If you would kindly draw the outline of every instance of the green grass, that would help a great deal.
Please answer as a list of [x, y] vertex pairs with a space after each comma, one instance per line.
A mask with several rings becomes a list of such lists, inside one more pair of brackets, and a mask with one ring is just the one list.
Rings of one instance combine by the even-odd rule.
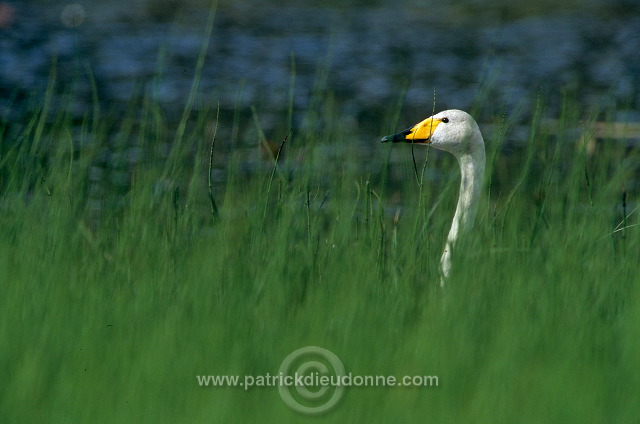
[[[500, 130], [486, 136], [489, 161], [485, 193], [474, 232], [457, 247], [452, 276], [444, 290], [438, 287], [437, 265], [457, 197], [457, 168], [453, 158], [430, 153], [426, 176], [443, 175], [442, 183], [426, 177], [423, 191], [417, 188], [408, 146], [382, 146], [341, 123], [338, 104], [320, 90], [308, 115], [322, 124], [289, 138], [277, 171], [268, 162], [248, 173], [242, 171], [243, 156], [220, 135], [214, 150], [214, 165], [224, 170], [224, 183], [213, 185], [220, 214], [213, 218], [208, 195], [209, 125], [215, 122], [216, 110], [191, 111], [192, 97], [180, 122], [172, 124], [149, 98], [134, 99], [124, 117], [94, 109], [78, 126], [64, 109], [51, 114], [51, 90], [32, 120], [19, 128], [2, 124], [0, 170], [0, 422], [371, 422], [578, 423], [637, 422], [640, 378], [640, 317], [638, 212], [631, 209], [638, 196], [631, 190], [624, 220], [620, 189], [637, 178], [638, 151], [615, 147], [615, 140], [604, 140], [592, 157], [576, 146], [571, 128], [580, 128], [583, 112], [575, 101], [566, 100], [556, 135], [543, 132], [541, 128], [542, 106], [528, 121], [530, 143], [507, 156], [501, 147], [513, 129], [512, 119], [493, 118]], [[438, 375], [438, 388], [350, 388], [337, 408], [320, 417], [301, 416], [283, 404], [276, 388], [199, 388], [196, 375], [274, 375], [288, 353], [310, 344], [334, 351], [353, 375]], [[220, 113], [220, 133], [232, 133], [230, 114]], [[134, 146], [143, 153], [134, 165], [126, 160]], [[389, 121], [380, 134], [399, 124]], [[167, 141], [173, 148], [167, 153], [160, 148]], [[252, 116], [239, 126], [251, 127]], [[129, 182], [117, 184], [123, 172]], [[620, 223], [628, 229], [612, 233]], [[112, 151], [107, 165], [101, 157]]]

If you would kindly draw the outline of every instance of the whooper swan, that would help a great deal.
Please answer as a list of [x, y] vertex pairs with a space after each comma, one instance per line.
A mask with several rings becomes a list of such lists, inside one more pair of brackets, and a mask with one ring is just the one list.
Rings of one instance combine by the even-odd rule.
[[451, 256], [457, 239], [463, 234], [471, 229], [474, 223], [481, 192], [486, 159], [484, 141], [476, 121], [466, 112], [459, 110], [446, 110], [432, 116], [412, 127], [396, 134], [384, 137], [381, 142], [402, 142], [429, 145], [435, 148], [449, 152], [457, 158], [461, 172], [461, 179], [458, 203], [440, 262], [441, 280], [440, 284], [444, 285], [445, 280], [450, 276], [452, 261]]

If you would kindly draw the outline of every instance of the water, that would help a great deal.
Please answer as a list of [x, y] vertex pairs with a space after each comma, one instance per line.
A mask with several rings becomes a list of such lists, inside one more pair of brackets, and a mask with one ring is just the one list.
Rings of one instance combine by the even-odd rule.
[[[615, 112], [626, 121], [639, 121], [640, 87], [640, 9], [631, 3], [590, 1], [583, 7], [562, 7], [562, 0], [552, 9], [530, 13], [486, 7], [475, 1], [457, 8], [406, 1], [360, 2], [352, 7], [337, 3], [321, 6], [295, 2], [223, 2], [219, 5], [195, 108], [213, 108], [219, 103], [229, 122], [222, 122], [221, 131], [229, 133], [231, 112], [239, 107], [250, 127], [249, 107], [256, 106], [266, 135], [278, 138], [286, 115], [292, 73], [295, 67], [294, 128], [303, 125], [301, 116], [308, 110], [314, 90], [331, 91], [335, 97], [341, 123], [357, 130], [362, 140], [378, 140], [389, 115], [405, 92], [400, 126], [411, 125], [431, 113], [436, 92], [437, 109], [455, 108], [471, 110], [487, 134], [503, 113], [519, 115], [523, 124], [529, 122], [536, 95], [543, 95], [550, 119], [558, 115], [563, 91], [574, 92], [587, 110], [591, 105]], [[0, 16], [0, 119], [18, 128], [37, 106], [46, 87], [54, 56], [58, 72], [57, 92], [70, 94], [75, 102], [55, 101], [54, 106], [70, 107], [79, 120], [93, 107], [88, 68], [94, 77], [103, 109], [122, 112], [134, 93], [149, 92], [162, 106], [169, 120], [178, 120], [193, 80], [196, 59], [201, 48], [208, 9], [204, 2], [174, 2], [170, 0], [137, 0], [124, 4], [101, 1], [81, 5], [62, 2], [9, 2], [14, 16]], [[528, 129], [515, 127], [504, 146], [527, 140]], [[245, 147], [257, 141], [255, 132], [240, 135]], [[243, 167], [251, 169], [259, 160], [253, 150]], [[223, 165], [215, 173], [224, 181]]]
[[[276, 7], [257, 2], [244, 2], [241, 6], [220, 5], [200, 88], [203, 100], [230, 109], [237, 105], [239, 85], [243, 84], [242, 108], [257, 104], [267, 111], [286, 109], [293, 55], [296, 72], [295, 108], [304, 110], [321, 68], [326, 73], [327, 85], [341, 101], [345, 112], [358, 117], [387, 108], [406, 86], [405, 104], [408, 110], [430, 112], [435, 88], [439, 106], [469, 109], [476, 102], [491, 101], [486, 114], [530, 105], [532, 94], [541, 91], [555, 101], [563, 88], [576, 89], [584, 103], [616, 103], [622, 108], [639, 104], [640, 60], [640, 15], [634, 12], [612, 16], [575, 9], [505, 21], [450, 17], [443, 23], [428, 8], [393, 2], [401, 6], [301, 7], [284, 4]], [[154, 87], [155, 97], [171, 110], [183, 105], [192, 80], [195, 60], [201, 45], [206, 8], [183, 7], [177, 15], [161, 14], [172, 2], [119, 4], [86, 4], [70, 11], [67, 3], [15, 2], [12, 24], [0, 30], [0, 85], [5, 116], [8, 112], [7, 98], [17, 90], [19, 98], [44, 89], [54, 54], [63, 75], [61, 85], [73, 82], [76, 93], [90, 103], [86, 64], [93, 70], [103, 103], [126, 103], [138, 83], [149, 85], [159, 70], [162, 76]]]

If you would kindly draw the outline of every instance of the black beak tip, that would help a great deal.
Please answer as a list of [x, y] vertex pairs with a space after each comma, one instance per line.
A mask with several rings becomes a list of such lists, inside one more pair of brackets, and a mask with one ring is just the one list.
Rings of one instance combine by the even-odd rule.
[[385, 143], [386, 142], [405, 142], [407, 141], [407, 137], [412, 131], [414, 127], [412, 127], [398, 133], [386, 136], [381, 139], [381, 142]]

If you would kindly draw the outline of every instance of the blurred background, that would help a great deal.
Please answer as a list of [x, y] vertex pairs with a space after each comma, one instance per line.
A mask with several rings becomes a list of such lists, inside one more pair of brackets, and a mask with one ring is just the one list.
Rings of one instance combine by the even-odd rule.
[[[330, 90], [345, 123], [359, 125], [365, 138], [381, 135], [380, 117], [401, 102], [407, 115], [404, 126], [431, 114], [435, 89], [438, 108], [474, 109], [480, 121], [516, 109], [525, 112], [531, 108], [537, 94], [545, 97], [553, 113], [563, 93], [572, 92], [582, 103], [617, 111], [626, 119], [638, 120], [637, 107], [640, 102], [640, 3], [633, 0], [546, 0], [534, 2], [514, 2], [507, 0], [420, 1], [416, 0], [300, 1], [219, 1], [195, 109], [220, 105], [222, 111], [256, 106], [266, 128], [275, 127], [283, 109], [287, 109], [290, 84], [295, 75], [294, 113], [307, 109], [313, 90]], [[19, 122], [42, 101], [54, 60], [58, 71], [57, 93], [72, 97], [72, 111], [79, 118], [92, 107], [91, 80], [95, 80], [99, 101], [110, 110], [123, 109], [134, 95], [149, 94], [164, 107], [169, 118], [180, 113], [190, 88], [210, 6], [207, 0], [150, 0], [71, 2], [51, 0], [11, 1], [0, 1], [0, 118], [6, 122]]]

